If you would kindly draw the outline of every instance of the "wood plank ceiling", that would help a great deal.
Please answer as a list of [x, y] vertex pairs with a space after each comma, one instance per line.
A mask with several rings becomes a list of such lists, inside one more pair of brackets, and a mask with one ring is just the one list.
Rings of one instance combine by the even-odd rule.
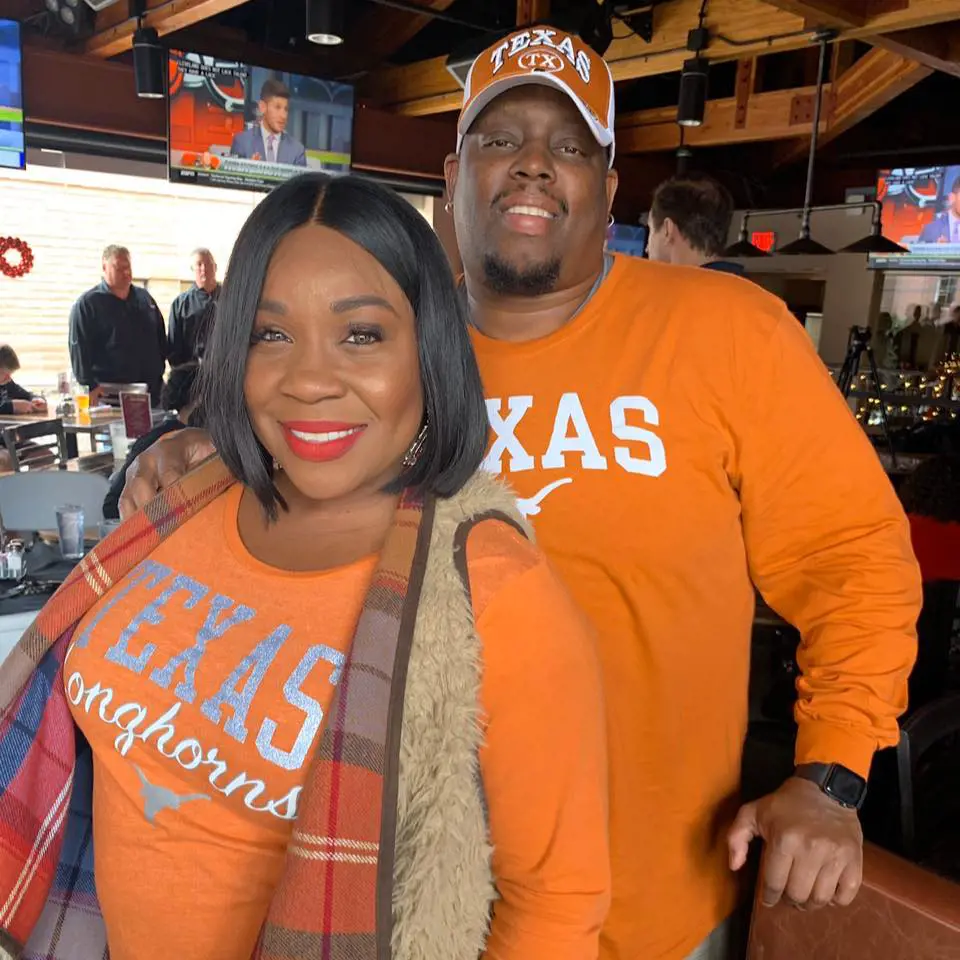
[[[679, 71], [690, 54], [686, 47], [689, 30], [696, 26], [702, 9], [710, 40], [704, 55], [713, 67], [735, 61], [734, 95], [709, 100], [703, 126], [687, 130], [686, 143], [703, 147], [777, 140], [776, 161], [783, 164], [803, 156], [811, 129], [814, 75], [791, 87], [770, 89], [763, 86], [764, 65], [782, 54], [812, 50], [816, 30], [827, 27], [837, 33], [820, 142], [828, 144], [936, 71], [960, 78], [960, 0], [705, 0], [634, 0], [632, 8], [652, 7], [653, 31], [649, 41], [617, 22], [614, 40], [604, 54], [626, 103], [639, 80], [651, 82]], [[351, 10], [348, 42], [340, 52], [322, 54], [292, 43], [287, 52], [273, 54], [274, 65], [296, 71], [359, 78], [358, 95], [372, 106], [411, 116], [447, 115], [461, 106], [461, 88], [445, 67], [445, 54], [398, 63], [422, 30], [435, 30], [430, 14], [456, 14], [510, 7], [506, 21], [486, 18], [485, 23], [505, 28], [550, 17], [550, 0], [510, 0], [480, 4], [466, 0], [416, 0], [423, 14], [360, 0], [349, 0]], [[233, 25], [256, 6], [283, 4], [287, 15], [302, 8], [303, 0], [147, 0], [144, 22], [174, 43], [251, 60], [264, 39]], [[648, 154], [675, 149], [679, 142], [675, 102], [642, 109], [626, 109], [618, 115], [618, 153]], [[136, 22], [134, 0], [120, 0], [97, 14], [94, 31], [85, 42], [85, 55], [107, 59], [129, 51]], [[554, 0], [553, 11], [576, 9], [576, 0]], [[0, 0], [0, 10], [24, 7], [29, 0]]]

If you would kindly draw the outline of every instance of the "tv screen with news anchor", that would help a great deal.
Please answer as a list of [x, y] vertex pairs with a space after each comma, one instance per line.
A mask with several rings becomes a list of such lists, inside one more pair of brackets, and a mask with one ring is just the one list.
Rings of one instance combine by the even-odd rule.
[[354, 111], [354, 86], [203, 55], [171, 51], [169, 57], [169, 171], [171, 181], [260, 190], [265, 190], [307, 169], [344, 174], [350, 170]]
[[0, 19], [0, 167], [11, 169], [25, 169], [25, 150], [22, 84], [22, 60], [20, 26], [16, 21]]
[[878, 178], [877, 197], [882, 203], [883, 234], [907, 249], [907, 253], [870, 255], [869, 265], [874, 268], [891, 269], [955, 270], [960, 268], [960, 165], [904, 168], [881, 171]]

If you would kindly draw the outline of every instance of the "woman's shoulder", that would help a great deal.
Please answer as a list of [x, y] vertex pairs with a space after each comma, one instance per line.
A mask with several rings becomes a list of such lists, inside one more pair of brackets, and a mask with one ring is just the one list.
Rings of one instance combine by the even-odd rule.
[[475, 523], [468, 533], [465, 546], [467, 566], [475, 618], [479, 619], [495, 597], [525, 581], [539, 579], [544, 573], [552, 577], [545, 555], [535, 543], [506, 520], [494, 517]]

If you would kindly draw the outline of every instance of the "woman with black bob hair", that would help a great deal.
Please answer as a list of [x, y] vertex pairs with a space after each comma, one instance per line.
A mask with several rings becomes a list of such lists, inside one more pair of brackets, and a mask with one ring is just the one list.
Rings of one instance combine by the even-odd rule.
[[604, 725], [599, 673], [589, 628], [525, 529], [510, 492], [480, 468], [488, 427], [465, 315], [441, 246], [425, 220], [394, 193], [359, 178], [305, 174], [275, 189], [254, 211], [238, 236], [202, 372], [204, 413], [219, 454], [167, 489], [93, 550], [42, 612], [0, 674], [5, 722], [30, 714], [37, 737], [0, 747], [17, 795], [0, 794], [0, 895], [4, 943], [25, 956], [54, 956], [63, 930], [84, 955], [124, 960], [321, 960], [595, 960], [609, 896]]
[[423, 400], [422, 445], [418, 457], [391, 482], [390, 488], [417, 487], [445, 498], [457, 492], [479, 467], [485, 452], [489, 428], [478, 367], [470, 344], [465, 309], [452, 284], [445, 252], [421, 215], [397, 195], [359, 177], [330, 178], [321, 174], [304, 174], [272, 192], [269, 203], [255, 210], [238, 239], [230, 261], [231, 283], [225, 284], [219, 312], [237, 320], [235, 324], [216, 325], [208, 349], [213, 352], [204, 372], [203, 402], [208, 430], [221, 457], [237, 478], [252, 489], [271, 516], [282, 501], [272, 481], [272, 463], [247, 414], [243, 383], [249, 345], [243, 335], [252, 335], [263, 285], [273, 253], [291, 231], [310, 223], [336, 231], [372, 256], [400, 288], [413, 310]]

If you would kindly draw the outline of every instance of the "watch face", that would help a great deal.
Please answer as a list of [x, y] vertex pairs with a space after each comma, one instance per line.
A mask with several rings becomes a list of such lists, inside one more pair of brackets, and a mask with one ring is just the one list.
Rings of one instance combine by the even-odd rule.
[[824, 787], [825, 792], [834, 797], [843, 804], [854, 807], [859, 806], [866, 788], [866, 783], [861, 777], [841, 765], [834, 765]]

